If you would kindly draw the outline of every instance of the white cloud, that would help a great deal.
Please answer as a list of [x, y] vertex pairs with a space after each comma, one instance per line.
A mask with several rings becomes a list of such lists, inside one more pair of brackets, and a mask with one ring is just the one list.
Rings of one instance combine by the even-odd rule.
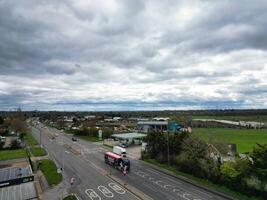
[[30, 109], [95, 110], [114, 109], [151, 109], [212, 108], [216, 107], [227, 108], [266, 107], [267, 93], [265, 89], [267, 82], [267, 43], [266, 36], [267, 32], [266, 23], [263, 19], [266, 15], [267, 4], [263, 1], [259, 0], [252, 5], [249, 1], [239, 2], [225, 1], [203, 1], [199, 0], [183, 1], [121, 1], [117, 0], [107, 1], [87, 1], [83, 0], [53, 1], [34, 1], [20, 2], [9, 0], [0, 2], [0, 69], [0, 110], [20, 106]]

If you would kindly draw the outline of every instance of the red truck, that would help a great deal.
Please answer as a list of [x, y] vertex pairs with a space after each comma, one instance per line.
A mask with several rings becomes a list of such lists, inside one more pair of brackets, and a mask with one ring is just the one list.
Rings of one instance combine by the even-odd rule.
[[121, 170], [122, 171], [130, 171], [130, 162], [128, 158], [109, 151], [110, 152], [106, 152], [104, 156], [105, 162], [105, 163], [110, 165], [117, 169]]

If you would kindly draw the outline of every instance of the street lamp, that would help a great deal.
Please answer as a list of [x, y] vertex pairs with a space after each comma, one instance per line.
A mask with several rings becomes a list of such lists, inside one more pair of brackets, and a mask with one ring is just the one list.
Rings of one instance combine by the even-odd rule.
[[167, 131], [167, 160], [169, 166], [170, 164], [169, 151], [169, 131]]
[[40, 140], [40, 145], [42, 148], [42, 138], [41, 129], [37, 129], [39, 130]]

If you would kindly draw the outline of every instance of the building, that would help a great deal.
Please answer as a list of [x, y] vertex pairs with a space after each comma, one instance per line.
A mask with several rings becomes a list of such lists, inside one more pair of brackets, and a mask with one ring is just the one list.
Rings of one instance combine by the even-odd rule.
[[9, 167], [0, 169], [0, 187], [4, 187], [12, 185], [21, 184], [21, 183], [30, 182], [34, 180], [34, 176], [31, 168], [30, 165], [29, 166], [19, 167]]
[[15, 185], [6, 187], [0, 188], [0, 200], [38, 200], [38, 196], [36, 191], [34, 182], [27, 182], [29, 183], [24, 183], [19, 185]]
[[154, 120], [152, 121], [140, 121], [137, 123], [138, 127], [138, 131], [145, 133], [146, 133], [152, 130], [157, 131], [175, 131], [179, 130], [180, 127], [178, 125], [175, 121], [165, 120]]

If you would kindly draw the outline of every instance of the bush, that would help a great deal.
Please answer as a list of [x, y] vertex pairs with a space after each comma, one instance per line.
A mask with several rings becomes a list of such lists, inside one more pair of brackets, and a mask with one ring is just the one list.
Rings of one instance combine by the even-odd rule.
[[104, 128], [106, 129], [103, 129], [102, 133], [102, 137], [103, 139], [110, 138], [113, 133], [114, 132], [110, 129], [108, 128]]
[[21, 147], [21, 143], [16, 139], [12, 139], [10, 147], [10, 149], [20, 149]]

